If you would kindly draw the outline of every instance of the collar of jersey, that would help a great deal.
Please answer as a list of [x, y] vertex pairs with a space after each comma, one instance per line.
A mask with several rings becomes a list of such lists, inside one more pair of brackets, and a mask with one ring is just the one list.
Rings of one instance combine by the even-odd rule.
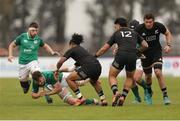
[[30, 37], [27, 31], [27, 36], [28, 40], [34, 40], [37, 36], [37, 35], [33, 38]]

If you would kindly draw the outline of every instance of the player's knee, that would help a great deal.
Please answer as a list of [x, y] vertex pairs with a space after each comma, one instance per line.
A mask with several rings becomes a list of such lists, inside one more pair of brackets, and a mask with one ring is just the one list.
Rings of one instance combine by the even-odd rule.
[[19, 79], [21, 82], [25, 82], [28, 81], [28, 77], [26, 76], [27, 77], [23, 76], [20, 76]]
[[162, 75], [162, 71], [159, 69], [155, 69], [154, 71], [156, 76], [159, 77]]
[[134, 75], [134, 81], [137, 82], [141, 79], [141, 76], [139, 75]]
[[147, 81], [151, 81], [152, 77], [152, 74], [146, 74], [145, 77]]

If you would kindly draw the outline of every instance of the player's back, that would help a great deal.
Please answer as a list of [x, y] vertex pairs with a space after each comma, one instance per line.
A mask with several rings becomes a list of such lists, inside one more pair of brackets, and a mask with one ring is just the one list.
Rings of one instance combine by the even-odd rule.
[[129, 28], [121, 28], [119, 31], [115, 32], [113, 36], [114, 36], [114, 42], [117, 43], [118, 47], [118, 52], [134, 53], [136, 53], [136, 49], [137, 43], [140, 43], [140, 39], [141, 40], [143, 39], [139, 38], [138, 34], [136, 32]]
[[65, 57], [70, 58], [68, 57], [72, 57], [76, 62], [76, 65], [77, 63], [80, 67], [81, 66], [85, 64], [99, 63], [97, 59], [93, 56], [86, 50], [84, 48], [80, 46], [75, 46], [77, 47], [74, 47], [68, 51], [67, 52], [65, 55]]

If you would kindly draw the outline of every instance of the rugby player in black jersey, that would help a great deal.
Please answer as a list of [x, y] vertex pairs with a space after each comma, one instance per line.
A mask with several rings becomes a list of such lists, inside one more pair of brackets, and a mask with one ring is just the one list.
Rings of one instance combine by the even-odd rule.
[[[110, 68], [109, 75], [109, 83], [111, 87], [113, 94], [114, 94], [113, 99], [112, 106], [122, 106], [125, 99], [128, 93], [132, 86], [133, 82], [133, 78], [134, 72], [136, 68], [136, 47], [137, 43], [142, 46], [139, 48], [141, 52], [143, 49], [148, 47], [148, 45], [145, 40], [134, 31], [131, 29], [127, 27], [127, 20], [124, 18], [117, 18], [114, 23], [115, 31], [115, 33], [111, 36], [110, 40], [106, 43], [105, 44], [101, 49], [96, 52], [95, 56], [98, 57], [105, 53], [113, 44], [117, 44], [118, 45], [118, 49], [115, 56], [114, 60]], [[123, 89], [122, 93], [121, 95], [118, 91], [117, 82], [118, 84], [117, 77], [118, 75], [125, 66], [126, 74], [126, 78]]]
[[165, 53], [169, 53], [171, 49], [172, 43], [172, 36], [170, 32], [162, 23], [157, 22], [156, 23], [153, 14], [149, 13], [144, 16], [144, 23], [139, 25], [136, 30], [145, 40], [148, 43], [149, 47], [148, 49], [143, 52], [143, 53], [146, 57], [146, 59], [142, 59], [142, 63], [143, 69], [145, 73], [145, 78], [147, 82], [147, 87], [149, 94], [148, 99], [148, 103], [151, 104], [152, 104], [152, 93], [153, 93], [151, 89], [152, 79], [152, 68], [154, 68], [154, 71], [159, 83], [159, 85], [162, 91], [163, 95], [163, 101], [165, 105], [171, 104], [170, 103], [170, 101], [168, 97], [167, 90], [164, 77], [162, 73], [162, 48], [160, 42], [160, 38], [159, 38], [161, 33], [165, 35], [166, 39], [166, 45], [164, 48]]
[[106, 102], [105, 96], [102, 89], [100, 81], [98, 81], [99, 77], [101, 73], [101, 65], [97, 59], [92, 55], [89, 53], [81, 46], [80, 45], [83, 41], [83, 36], [78, 34], [73, 34], [72, 38], [69, 43], [69, 50], [67, 50], [63, 56], [64, 57], [61, 57], [57, 64], [57, 69], [59, 70], [62, 65], [66, 60], [70, 58], [70, 57], [76, 61], [76, 66], [78, 66], [79, 67], [74, 70], [76, 71], [71, 72], [71, 73], [66, 79], [67, 82], [69, 86], [77, 96], [82, 102], [83, 104], [84, 99], [85, 99], [81, 93], [75, 81], [78, 80], [84, 80], [88, 78], [90, 79], [90, 82], [91, 84], [95, 89], [100, 98], [102, 104], [100, 105], [107, 105], [107, 100]]

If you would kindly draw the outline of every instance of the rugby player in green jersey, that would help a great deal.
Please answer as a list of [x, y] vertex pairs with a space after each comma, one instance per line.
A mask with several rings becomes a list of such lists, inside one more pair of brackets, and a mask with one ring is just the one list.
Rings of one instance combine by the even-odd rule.
[[[32, 75], [33, 80], [32, 89], [32, 93], [31, 95], [33, 99], [37, 99], [37, 98], [45, 96], [46, 99], [48, 103], [52, 103], [53, 102], [51, 97], [49, 96], [51, 95], [58, 94], [61, 99], [65, 102], [71, 105], [75, 105], [77, 106], [83, 104], [99, 104], [97, 100], [95, 99], [89, 99], [79, 100], [78, 98], [74, 98], [71, 94], [71, 93], [68, 89], [68, 85], [66, 81], [67, 75], [68, 77], [70, 73], [59, 72], [55, 71], [45, 71], [41, 72], [39, 71], [35, 71]], [[77, 81], [84, 84], [88, 81], [82, 80], [81, 81]], [[42, 88], [42, 90], [39, 90], [39, 88]]]
[[31, 81], [29, 80], [29, 76], [30, 72], [31, 74], [35, 71], [40, 70], [38, 63], [38, 51], [40, 47], [42, 47], [48, 52], [52, 55], [59, 55], [59, 53], [55, 51], [53, 51], [49, 45], [43, 42], [43, 40], [38, 36], [39, 26], [36, 22], [33, 22], [29, 25], [28, 30], [26, 33], [23, 33], [17, 37], [14, 41], [10, 43], [9, 48], [8, 62], [12, 62], [14, 58], [13, 55], [13, 51], [15, 47], [19, 46], [19, 78], [21, 86], [23, 89], [24, 93], [26, 93], [28, 92]]

